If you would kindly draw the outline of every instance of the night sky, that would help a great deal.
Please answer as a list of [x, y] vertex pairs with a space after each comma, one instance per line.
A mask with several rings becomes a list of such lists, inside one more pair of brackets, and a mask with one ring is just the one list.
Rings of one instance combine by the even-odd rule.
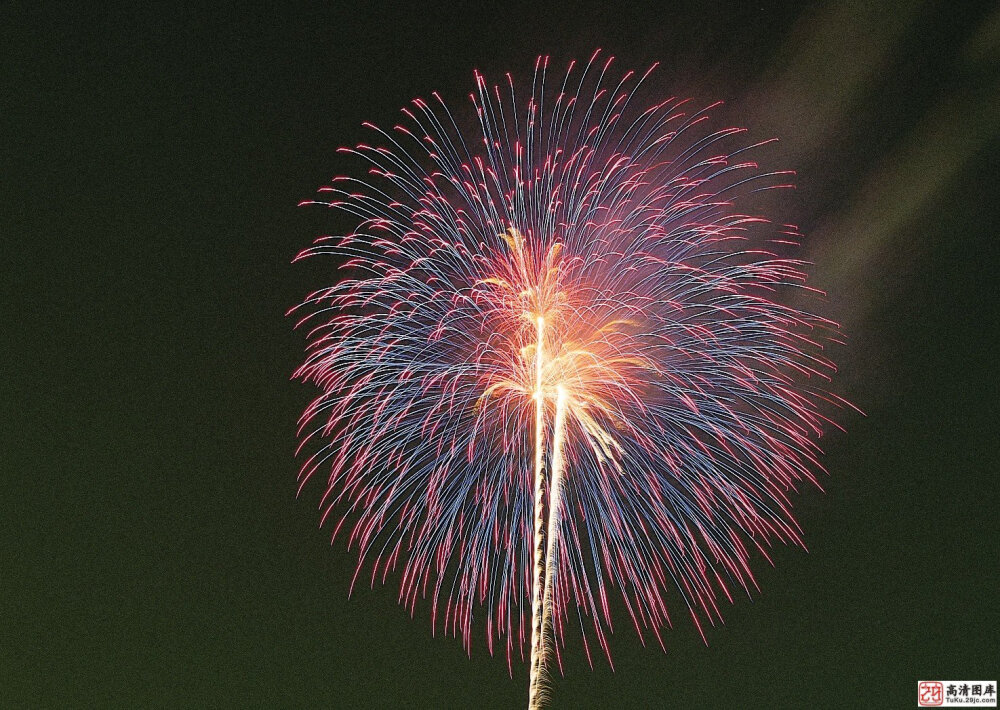
[[615, 671], [598, 655], [590, 671], [577, 636], [569, 633], [565, 676], [554, 680], [553, 708], [770, 707], [914, 707], [917, 680], [998, 678], [998, 393], [996, 362], [1000, 109], [1000, 13], [991, 2], [667, 3], [640, 9], [608, 3], [464, 11], [443, 7], [363, 10], [338, 2], [319, 10], [156, 8], [86, 12], [71, 4], [10, 3], [0, 10], [4, 147], [0, 452], [5, 480], [0, 498], [0, 707], [230, 707], [517, 708], [526, 703], [528, 666], [490, 657], [480, 636], [469, 659], [457, 639], [432, 636], [428, 603], [415, 616], [396, 604], [397, 580], [347, 596], [356, 556], [318, 527], [319, 483], [296, 500], [295, 422], [313, 390], [289, 379], [305, 346], [285, 310], [335, 276], [330, 262], [289, 263], [297, 251], [338, 225], [328, 210], [295, 207], [345, 166], [334, 149], [369, 138], [363, 120], [391, 126], [408, 100], [438, 90], [452, 107], [466, 104], [474, 68], [497, 80], [507, 71], [527, 81], [539, 53], [559, 68], [602, 47], [623, 71], [661, 61], [652, 89], [724, 104], [717, 121], [749, 127], [752, 138], [781, 138], [770, 154], [778, 165], [796, 170], [797, 191], [783, 191], [777, 215], [801, 228], [815, 286], [830, 293], [821, 312], [843, 323], [848, 345], [833, 353], [842, 371], [833, 388], [867, 413], [838, 416], [848, 432], [824, 436], [824, 491], [805, 489], [793, 500], [809, 551], [782, 547], [756, 565], [761, 593], [725, 609], [726, 626], [709, 629], [707, 648], [679, 608], [665, 646], [643, 648], [621, 609], [612, 646]]

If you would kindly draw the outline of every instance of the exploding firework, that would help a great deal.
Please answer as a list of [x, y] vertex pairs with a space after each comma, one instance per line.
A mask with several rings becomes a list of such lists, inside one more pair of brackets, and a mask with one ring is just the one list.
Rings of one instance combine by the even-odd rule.
[[430, 597], [434, 624], [470, 643], [476, 606], [491, 654], [501, 644], [509, 662], [530, 652], [529, 706], [541, 703], [545, 677], [569, 627], [578, 625], [589, 660], [594, 640], [610, 661], [611, 594], [616, 589], [638, 634], [658, 639], [671, 623], [667, 598], [680, 599], [697, 628], [720, 619], [719, 599], [755, 586], [749, 558], [776, 542], [802, 543], [788, 495], [820, 469], [816, 439], [825, 425], [823, 385], [834, 368], [820, 353], [837, 326], [787, 303], [805, 286], [801, 262], [784, 256], [798, 241], [794, 227], [772, 222], [741, 206], [760, 190], [787, 187], [788, 173], [761, 171], [750, 155], [764, 144], [736, 146], [741, 128], [710, 129], [709, 113], [676, 98], [637, 109], [636, 91], [654, 70], [610, 80], [611, 63], [595, 54], [585, 66], [569, 68], [553, 91], [545, 58], [539, 59], [527, 99], [518, 99], [513, 79], [496, 87], [476, 73], [476, 131], [465, 133], [438, 94], [404, 108], [405, 122], [378, 134], [378, 145], [344, 149], [368, 162], [368, 178], [335, 177], [319, 202], [352, 215], [357, 226], [348, 234], [322, 237], [300, 257], [331, 253], [345, 272], [337, 284], [313, 293], [295, 310], [308, 333], [308, 354], [295, 375], [321, 390], [302, 416], [300, 438], [310, 454], [301, 469], [301, 486], [320, 471], [327, 479], [321, 518], [359, 550], [357, 573], [373, 584], [399, 568], [401, 602], [413, 611], [419, 599]]

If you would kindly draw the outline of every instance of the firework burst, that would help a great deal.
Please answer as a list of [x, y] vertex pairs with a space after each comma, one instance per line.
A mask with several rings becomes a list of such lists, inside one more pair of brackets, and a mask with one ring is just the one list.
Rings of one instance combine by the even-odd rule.
[[834, 368], [820, 353], [837, 328], [831, 322], [787, 304], [792, 290], [807, 290], [799, 261], [781, 256], [796, 243], [795, 229], [744, 210], [741, 204], [759, 190], [787, 187], [788, 173], [761, 171], [749, 155], [764, 144], [735, 147], [741, 128], [710, 129], [707, 112], [676, 98], [636, 109], [636, 92], [653, 70], [610, 80], [610, 62], [595, 54], [585, 66], [571, 67], [552, 89], [546, 81], [548, 59], [539, 59], [529, 95], [519, 100], [513, 79], [494, 87], [478, 74], [472, 99], [480, 125], [470, 138], [437, 94], [404, 108], [405, 122], [378, 134], [378, 145], [343, 150], [368, 161], [368, 178], [338, 177], [321, 190], [324, 204], [353, 215], [358, 226], [348, 234], [322, 237], [299, 257], [331, 253], [345, 271], [338, 283], [312, 294], [295, 310], [308, 333], [308, 355], [296, 374], [321, 390], [301, 419], [301, 444], [310, 451], [300, 476], [302, 486], [319, 471], [327, 480], [322, 516], [360, 552], [357, 573], [373, 584], [398, 569], [401, 601], [412, 611], [420, 598], [430, 597], [435, 624], [471, 643], [474, 613], [483, 623], [489, 651], [502, 647], [509, 661], [530, 651], [530, 705], [541, 703], [545, 670], [571, 626], [578, 627], [589, 659], [595, 642], [609, 658], [610, 594], [620, 596], [638, 634], [658, 639], [671, 620], [666, 601], [677, 594], [699, 630], [720, 618], [719, 599], [756, 586], [748, 560], [777, 541], [802, 544], [788, 495], [818, 470], [816, 439], [825, 425], [823, 384]]

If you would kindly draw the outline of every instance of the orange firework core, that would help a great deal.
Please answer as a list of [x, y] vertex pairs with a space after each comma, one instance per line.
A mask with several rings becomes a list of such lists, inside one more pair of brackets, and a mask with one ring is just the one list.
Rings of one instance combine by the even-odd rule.
[[634, 341], [629, 332], [634, 321], [626, 318], [602, 316], [599, 307], [583, 302], [561, 268], [562, 244], [557, 241], [543, 253], [533, 253], [522, 234], [513, 227], [501, 235], [509, 249], [508, 254], [496, 263], [497, 275], [482, 279], [478, 284], [489, 289], [493, 312], [499, 316], [504, 331], [512, 335], [507, 360], [498, 370], [507, 374], [486, 383], [480, 404], [493, 397], [515, 397], [523, 403], [526, 398], [541, 403], [545, 409], [553, 408], [561, 396], [569, 418], [576, 423], [600, 462], [614, 462], [621, 448], [608, 429], [622, 426], [622, 412], [615, 402], [621, 402], [622, 389], [634, 397], [640, 396], [640, 379], [635, 376], [640, 371], [646, 371], [646, 380], [655, 368], [641, 356], [640, 344]]

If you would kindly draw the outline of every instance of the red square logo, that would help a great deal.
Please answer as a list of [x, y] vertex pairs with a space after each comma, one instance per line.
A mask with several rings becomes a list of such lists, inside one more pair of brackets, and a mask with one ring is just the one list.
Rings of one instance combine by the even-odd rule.
[[932, 681], [922, 681], [918, 683], [918, 707], [935, 707], [943, 705], [944, 693], [944, 688], [942, 682]]

